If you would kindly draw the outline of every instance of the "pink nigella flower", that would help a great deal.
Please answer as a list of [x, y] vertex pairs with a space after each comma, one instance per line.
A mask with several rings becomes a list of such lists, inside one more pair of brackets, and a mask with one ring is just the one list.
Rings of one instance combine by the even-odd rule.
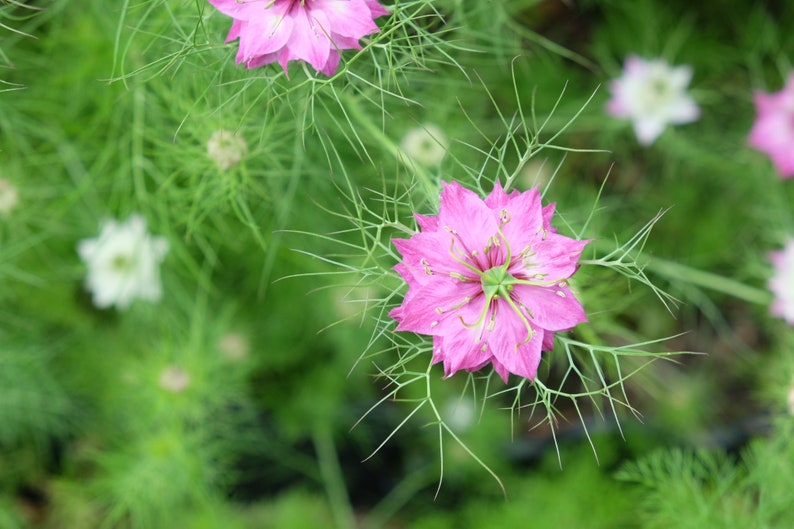
[[767, 154], [771, 159], [776, 168], [784, 178], [791, 178], [794, 174], [794, 73], [792, 73], [783, 89], [775, 93], [756, 92], [754, 98], [757, 116], [749, 135], [749, 142], [751, 146]]
[[789, 324], [794, 325], [794, 238], [790, 238], [782, 250], [778, 251], [770, 252], [769, 257], [774, 269], [774, 274], [770, 279], [768, 285], [774, 296], [774, 300], [770, 310], [772, 315], [783, 318]]
[[246, 68], [254, 68], [277, 61], [286, 73], [288, 61], [304, 60], [317, 70], [329, 76], [336, 72], [340, 58], [339, 51], [346, 49], [362, 49], [358, 41], [365, 36], [379, 31], [373, 19], [389, 13], [375, 0], [208, 0], [220, 11], [234, 19], [226, 41], [240, 40], [236, 62], [245, 64]]
[[701, 110], [687, 92], [687, 88], [694, 72], [690, 66], [671, 67], [663, 59], [645, 60], [632, 54], [625, 61], [623, 75], [611, 81], [609, 86], [612, 96], [607, 105], [606, 110], [611, 116], [630, 119], [639, 142], [644, 145], [651, 145], [664, 130], [668, 124], [682, 124], [697, 121]]
[[485, 200], [454, 182], [445, 185], [441, 193], [439, 215], [434, 217], [415, 215], [421, 231], [408, 239], [397, 239], [393, 241], [404, 260], [394, 268], [405, 279], [409, 287], [402, 305], [392, 310], [390, 316], [398, 322], [397, 330], [433, 335], [433, 362], [443, 362], [447, 377], [460, 370], [475, 371], [490, 363], [506, 383], [509, 372], [531, 380], [535, 378], [542, 351], [553, 348], [554, 332], [569, 329], [587, 319], [583, 308], [572, 292], [567, 281], [578, 268], [577, 262], [587, 241], [579, 241], [558, 234], [550, 224], [555, 205], [543, 207], [538, 189], [507, 194], [498, 183]]

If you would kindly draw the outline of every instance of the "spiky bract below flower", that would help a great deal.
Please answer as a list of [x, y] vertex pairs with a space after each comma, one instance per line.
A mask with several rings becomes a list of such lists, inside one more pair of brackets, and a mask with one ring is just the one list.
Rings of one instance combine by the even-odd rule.
[[789, 178], [794, 177], [794, 72], [789, 77], [785, 86], [781, 91], [772, 93], [756, 92], [754, 99], [756, 110], [756, 118], [749, 135], [749, 142], [751, 146], [767, 154], [782, 177]]
[[394, 268], [405, 279], [409, 287], [402, 305], [392, 310], [390, 316], [398, 322], [397, 331], [410, 331], [433, 336], [433, 362], [443, 362], [446, 376], [450, 376], [459, 370], [475, 371], [490, 363], [506, 383], [509, 373], [534, 380], [543, 351], [551, 349], [555, 332], [567, 330], [586, 320], [584, 309], [571, 290], [567, 281], [578, 268], [577, 262], [587, 241], [580, 241], [558, 234], [550, 223], [554, 210], [554, 204], [543, 207], [537, 187], [525, 192], [514, 191], [508, 195], [498, 183], [485, 200], [455, 182], [443, 186], [438, 216], [415, 215], [421, 231], [408, 239], [397, 239], [393, 241], [404, 260]]
[[794, 238], [790, 238], [786, 243], [782, 250], [770, 252], [769, 257], [774, 269], [774, 273], [769, 281], [768, 286], [774, 296], [774, 300], [771, 306], [770, 310], [773, 315], [783, 318], [789, 324], [794, 325]]
[[120, 223], [110, 219], [103, 223], [100, 234], [97, 238], [81, 240], [78, 245], [78, 253], [88, 267], [86, 287], [93, 295], [93, 302], [97, 307], [106, 308], [114, 305], [120, 309], [127, 308], [134, 299], [141, 299], [158, 302], [162, 294], [159, 267], [168, 251], [169, 245], [164, 237], [151, 237], [146, 230], [146, 220], [140, 215], [134, 214], [126, 222]]
[[623, 75], [611, 81], [609, 86], [612, 96], [607, 105], [607, 111], [611, 116], [630, 119], [639, 142], [644, 145], [651, 145], [668, 125], [689, 123], [697, 120], [700, 114], [700, 108], [686, 91], [694, 72], [690, 66], [671, 67], [662, 59], [646, 60], [632, 54], [625, 61]]
[[330, 76], [336, 72], [340, 59], [339, 51], [347, 49], [361, 49], [359, 42], [360, 38], [380, 31], [373, 19], [389, 13], [375, 0], [208, 0], [211, 4], [224, 14], [232, 17], [233, 23], [226, 39], [227, 43], [239, 38], [239, 45], [236, 62], [250, 68], [254, 68], [277, 61], [286, 73], [288, 61], [304, 60], [318, 71]]

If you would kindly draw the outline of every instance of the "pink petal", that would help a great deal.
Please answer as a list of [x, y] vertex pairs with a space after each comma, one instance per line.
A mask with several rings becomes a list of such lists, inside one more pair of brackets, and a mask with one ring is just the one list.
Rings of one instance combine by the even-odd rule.
[[477, 280], [477, 275], [452, 256], [452, 248], [456, 241], [452, 235], [444, 232], [429, 232], [416, 234], [409, 239], [394, 239], [393, 242], [398, 251], [403, 255], [403, 261], [407, 266], [424, 271], [427, 275], [434, 274], [441, 276], [447, 276], [451, 273], [460, 274]]
[[425, 232], [436, 231], [439, 229], [438, 220], [438, 216], [427, 216], [416, 213], [415, 212], [414, 216], [421, 231]]
[[502, 232], [510, 244], [513, 255], [519, 252], [525, 247], [531, 244], [542, 235], [544, 226], [540, 195], [537, 189], [532, 189], [511, 197], [506, 205], [501, 208], [507, 212], [508, 221], [502, 227]]
[[329, 37], [320, 29], [329, 25], [327, 19], [322, 11], [314, 11], [310, 19], [309, 13], [304, 9], [298, 9], [293, 16], [294, 24], [295, 24], [290, 41], [286, 44], [287, 54], [280, 59], [285, 61], [281, 67], [285, 67], [286, 61], [298, 59], [308, 62], [318, 72], [324, 68], [329, 56], [331, 43]]
[[448, 230], [457, 233], [465, 251], [469, 254], [476, 251], [481, 255], [488, 244], [491, 237], [497, 234], [498, 222], [492, 210], [473, 192], [464, 188], [456, 182], [443, 184], [440, 201], [439, 214], [439, 225], [442, 230]]
[[434, 363], [444, 362], [445, 377], [450, 377], [460, 370], [475, 371], [487, 365], [491, 358], [490, 354], [484, 344], [473, 339], [467, 331], [455, 334], [438, 337], [434, 339]]
[[549, 287], [522, 285], [516, 285], [510, 296], [525, 307], [531, 315], [530, 320], [533, 325], [551, 331], [562, 331], [570, 329], [579, 324], [587, 321], [586, 314], [581, 304], [574, 296], [569, 287], [556, 285]]
[[366, 35], [378, 32], [379, 28], [374, 22], [369, 8], [364, 0], [314, 0], [310, 9], [312, 13], [321, 12], [327, 18], [328, 24], [320, 26], [326, 30], [328, 36], [332, 33], [357, 40]]
[[451, 279], [430, 282], [421, 286], [404, 299], [402, 317], [396, 330], [401, 331], [405, 330], [423, 334], [434, 335], [443, 334], [450, 331], [457, 332], [466, 328], [461, 325], [461, 318], [469, 323], [477, 321], [483, 306], [484, 298], [480, 284], [463, 284]]
[[365, 2], [370, 11], [373, 18], [377, 18], [381, 16], [389, 15], [389, 11], [386, 8], [379, 4], [378, 0], [365, 0]]
[[496, 322], [492, 330], [488, 335], [488, 345], [491, 354], [510, 372], [529, 379], [534, 379], [540, 359], [543, 335], [539, 333], [534, 334], [530, 337], [526, 325], [504, 299], [496, 301]]
[[516, 274], [520, 273], [530, 279], [539, 274], [545, 276], [543, 281], [557, 281], [571, 277], [578, 267], [577, 263], [584, 247], [591, 241], [589, 240], [580, 241], [557, 234], [548, 234], [546, 240], [536, 239], [530, 247], [533, 253], [521, 261], [517, 261], [508, 270]]

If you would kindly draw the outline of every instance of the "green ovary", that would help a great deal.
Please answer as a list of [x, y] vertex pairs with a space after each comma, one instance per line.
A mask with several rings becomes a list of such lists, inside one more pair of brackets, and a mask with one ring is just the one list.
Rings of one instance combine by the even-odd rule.
[[481, 273], [481, 283], [488, 302], [497, 297], [508, 298], [515, 285], [518, 281], [508, 273], [506, 264], [502, 266], [495, 267]]

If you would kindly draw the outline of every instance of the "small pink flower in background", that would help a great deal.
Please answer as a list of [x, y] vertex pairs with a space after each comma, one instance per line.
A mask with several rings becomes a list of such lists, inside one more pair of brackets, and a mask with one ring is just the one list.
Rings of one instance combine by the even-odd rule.
[[630, 119], [639, 142], [644, 145], [649, 145], [655, 141], [668, 125], [689, 123], [699, 119], [700, 109], [686, 90], [694, 73], [690, 66], [671, 67], [662, 59], [646, 60], [632, 54], [626, 59], [622, 76], [610, 82], [609, 86], [612, 96], [606, 107], [607, 112], [614, 117]]
[[208, 0], [211, 4], [224, 14], [234, 19], [226, 41], [240, 40], [236, 62], [250, 69], [277, 61], [287, 73], [287, 62], [294, 60], [305, 60], [316, 70], [330, 76], [336, 72], [340, 59], [339, 50], [350, 49], [361, 49], [359, 42], [360, 38], [380, 31], [373, 19], [389, 13], [375, 0]]
[[769, 257], [774, 269], [773, 275], [768, 282], [768, 286], [775, 297], [770, 310], [772, 315], [783, 318], [788, 323], [794, 325], [794, 238], [790, 238], [787, 242], [782, 250], [770, 252]]
[[754, 98], [756, 110], [756, 118], [749, 135], [749, 142], [751, 146], [767, 154], [782, 177], [787, 178], [794, 176], [794, 72], [789, 77], [785, 86], [781, 91], [773, 93], [756, 92]]
[[485, 200], [454, 182], [443, 186], [438, 217], [415, 215], [421, 231], [408, 239], [392, 240], [404, 260], [394, 268], [409, 285], [402, 305], [392, 310], [390, 316], [398, 322], [397, 330], [433, 335], [433, 362], [444, 362], [445, 375], [450, 376], [459, 370], [475, 371], [490, 363], [506, 383], [509, 373], [534, 380], [541, 358], [541, 351], [553, 349], [554, 332], [568, 330], [587, 319], [584, 310], [572, 292], [567, 281], [578, 268], [577, 262], [587, 241], [579, 241], [558, 234], [550, 224], [554, 209], [554, 204], [543, 207], [537, 188], [524, 192], [514, 191], [508, 195], [498, 183]]

